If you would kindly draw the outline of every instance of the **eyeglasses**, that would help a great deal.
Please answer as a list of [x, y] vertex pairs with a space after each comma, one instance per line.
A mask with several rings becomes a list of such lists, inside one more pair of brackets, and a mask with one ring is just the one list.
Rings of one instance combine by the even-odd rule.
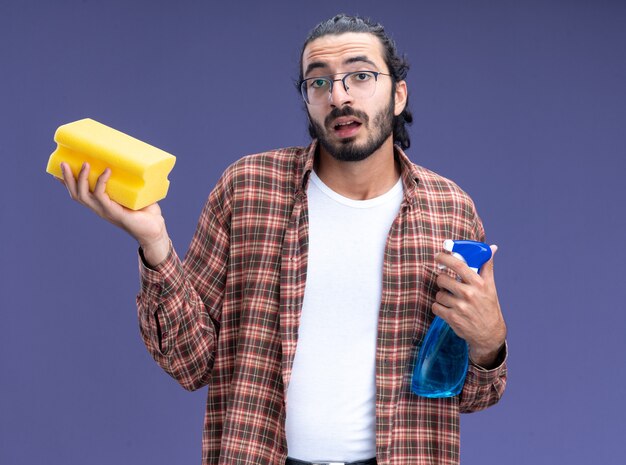
[[300, 86], [301, 93], [305, 102], [311, 105], [318, 105], [326, 103], [330, 100], [332, 93], [334, 82], [341, 81], [347, 94], [354, 98], [361, 99], [367, 99], [374, 95], [376, 87], [377, 79], [379, 75], [392, 76], [389, 74], [372, 71], [357, 71], [345, 73], [342, 79], [332, 79], [333, 75], [308, 78], [301, 81]]

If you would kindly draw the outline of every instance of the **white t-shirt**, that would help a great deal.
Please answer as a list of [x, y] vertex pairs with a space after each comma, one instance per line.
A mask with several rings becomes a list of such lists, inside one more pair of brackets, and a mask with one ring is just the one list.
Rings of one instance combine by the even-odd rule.
[[375, 361], [378, 317], [382, 290], [383, 258], [388, 234], [402, 201], [402, 184], [400, 179], [389, 192], [378, 197], [362, 201], [349, 199], [331, 190], [312, 172], [307, 192], [309, 211], [309, 250], [306, 285], [297, 346], [287, 398], [286, 430], [289, 457], [312, 462], [318, 460], [356, 461], [375, 457]]

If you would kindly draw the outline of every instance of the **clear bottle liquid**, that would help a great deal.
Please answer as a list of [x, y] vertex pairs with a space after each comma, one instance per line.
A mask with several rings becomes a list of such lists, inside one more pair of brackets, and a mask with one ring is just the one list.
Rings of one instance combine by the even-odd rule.
[[412, 380], [412, 391], [418, 395], [432, 398], [451, 397], [459, 394], [463, 387], [468, 366], [468, 346], [465, 340], [457, 336], [448, 324], [441, 318], [435, 317], [425, 338], [416, 365]]

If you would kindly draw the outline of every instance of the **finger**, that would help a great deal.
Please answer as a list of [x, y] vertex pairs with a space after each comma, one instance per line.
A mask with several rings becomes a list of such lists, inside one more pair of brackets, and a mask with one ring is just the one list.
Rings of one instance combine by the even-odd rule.
[[433, 314], [443, 319], [447, 323], [448, 323], [458, 336], [458, 322], [457, 313], [456, 311], [436, 302], [431, 306]]
[[447, 322], [449, 317], [450, 312], [451, 310], [447, 307], [437, 302], [432, 303], [432, 311], [434, 315], [438, 316], [443, 319]]
[[468, 283], [473, 283], [476, 279], [476, 273], [469, 268], [466, 263], [450, 254], [441, 252], [435, 256], [435, 260], [441, 268], [443, 266], [453, 271], [460, 277], [463, 282]]
[[448, 308], [454, 308], [458, 299], [452, 294], [446, 290], [441, 290], [437, 292], [435, 298], [436, 302]]
[[111, 172], [110, 168], [106, 168], [104, 172], [99, 176], [95, 186], [93, 194], [101, 203], [104, 199], [103, 197], [105, 193], [107, 180], [108, 182], [109, 178], [110, 180]]
[[489, 261], [485, 263], [485, 264], [481, 269], [479, 273], [482, 278], [489, 281], [494, 282], [494, 257], [498, 249], [498, 245], [492, 245], [490, 246], [492, 253], [492, 255]]
[[433, 314], [443, 319], [452, 328], [456, 335], [466, 340], [467, 340], [471, 326], [469, 315], [462, 309], [458, 308], [450, 308], [435, 301], [431, 307]]
[[73, 200], [77, 200], [76, 181], [72, 172], [69, 166], [65, 163], [61, 163], [60, 166], [63, 177], [63, 181], [68, 191], [70, 196]]
[[461, 296], [465, 294], [465, 289], [468, 285], [453, 278], [447, 274], [443, 273], [437, 277], [436, 282], [437, 286], [441, 289], [447, 291], [455, 296]]
[[77, 193], [79, 198], [83, 203], [88, 204], [90, 200], [90, 192], [89, 188], [88, 179], [90, 168], [89, 164], [86, 161], [82, 166], [77, 179]]

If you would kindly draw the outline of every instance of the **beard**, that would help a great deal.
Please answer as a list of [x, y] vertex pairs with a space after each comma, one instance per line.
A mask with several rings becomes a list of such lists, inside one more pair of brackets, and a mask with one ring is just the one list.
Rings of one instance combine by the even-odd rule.
[[325, 119], [323, 126], [312, 119], [307, 109], [310, 124], [309, 131], [312, 137], [317, 138], [326, 151], [338, 161], [355, 162], [364, 160], [381, 147], [384, 142], [392, 135], [394, 119], [394, 100], [392, 96], [388, 105], [374, 116], [371, 131], [363, 144], [357, 144], [354, 137], [346, 138], [333, 143], [328, 136], [328, 132], [333, 130], [331, 124], [334, 119], [343, 116], [353, 116], [359, 118], [366, 130], [370, 128], [370, 119], [367, 114], [348, 106], [341, 108], [334, 108]]

